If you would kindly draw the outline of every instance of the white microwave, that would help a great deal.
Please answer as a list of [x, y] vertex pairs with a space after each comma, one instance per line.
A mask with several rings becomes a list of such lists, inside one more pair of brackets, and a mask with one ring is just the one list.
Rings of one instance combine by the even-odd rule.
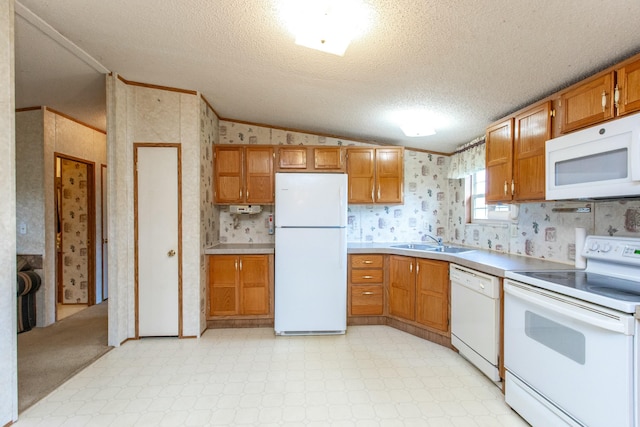
[[546, 141], [546, 200], [640, 197], [640, 113], [625, 117]]

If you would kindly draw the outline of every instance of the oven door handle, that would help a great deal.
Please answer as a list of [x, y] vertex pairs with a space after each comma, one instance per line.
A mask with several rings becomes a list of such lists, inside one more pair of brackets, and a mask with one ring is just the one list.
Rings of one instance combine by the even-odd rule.
[[525, 285], [509, 282], [504, 284], [504, 292], [532, 304], [565, 317], [577, 320], [587, 324], [626, 335], [633, 335], [633, 326], [634, 318], [631, 316], [622, 316], [579, 301], [574, 299], [569, 299], [558, 294], [541, 290]]

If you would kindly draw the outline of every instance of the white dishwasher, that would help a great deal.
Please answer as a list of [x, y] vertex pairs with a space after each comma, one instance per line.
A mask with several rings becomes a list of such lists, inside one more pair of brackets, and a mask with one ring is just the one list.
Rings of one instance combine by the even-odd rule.
[[499, 343], [499, 311], [500, 307], [499, 290], [499, 278], [451, 263], [450, 268], [451, 294], [451, 341], [453, 346], [458, 349], [459, 353], [473, 364], [493, 381], [500, 381], [498, 365]]

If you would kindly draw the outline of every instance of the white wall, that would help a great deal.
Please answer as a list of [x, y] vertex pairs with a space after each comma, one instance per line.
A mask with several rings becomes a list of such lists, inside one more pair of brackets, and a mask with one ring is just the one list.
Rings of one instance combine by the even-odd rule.
[[114, 242], [109, 248], [110, 301], [109, 312], [109, 345], [118, 345], [124, 340], [135, 336], [135, 301], [134, 252], [133, 143], [181, 143], [182, 176], [182, 278], [183, 336], [199, 336], [201, 332], [200, 308], [201, 304], [201, 215], [200, 170], [201, 166], [200, 111], [200, 96], [193, 94], [126, 84], [114, 74], [107, 79], [108, 139], [109, 186], [112, 190], [109, 195], [109, 242]]
[[6, 425], [17, 419], [18, 409], [17, 368], [16, 282], [15, 187], [15, 125], [14, 66], [14, 0], [0, 0], [0, 198], [2, 205], [0, 212], [0, 425]]

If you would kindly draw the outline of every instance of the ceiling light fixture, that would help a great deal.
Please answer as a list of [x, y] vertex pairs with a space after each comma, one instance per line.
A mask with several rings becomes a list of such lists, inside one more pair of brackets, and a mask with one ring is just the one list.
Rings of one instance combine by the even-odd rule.
[[409, 110], [396, 113], [394, 119], [399, 125], [404, 134], [409, 137], [422, 137], [436, 134], [435, 128], [437, 123], [442, 125], [443, 120], [439, 119], [433, 114], [423, 110]]
[[281, 2], [280, 14], [287, 26], [294, 35], [296, 44], [336, 55], [343, 56], [350, 42], [364, 32], [369, 25], [370, 15], [368, 8], [359, 0], [317, 0], [313, 1], [293, 0], [286, 0]]

